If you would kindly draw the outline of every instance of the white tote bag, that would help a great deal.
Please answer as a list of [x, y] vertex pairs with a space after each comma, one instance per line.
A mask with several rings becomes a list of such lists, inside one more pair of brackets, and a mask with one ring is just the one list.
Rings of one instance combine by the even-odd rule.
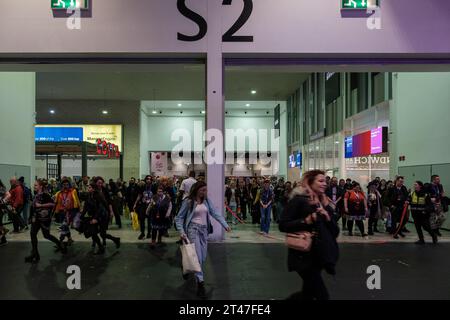
[[186, 242], [188, 243], [183, 243], [181, 246], [182, 259], [183, 271], [184, 274], [199, 272], [201, 272], [201, 268], [196, 252], [194, 243], [190, 243], [190, 242], [187, 238]]

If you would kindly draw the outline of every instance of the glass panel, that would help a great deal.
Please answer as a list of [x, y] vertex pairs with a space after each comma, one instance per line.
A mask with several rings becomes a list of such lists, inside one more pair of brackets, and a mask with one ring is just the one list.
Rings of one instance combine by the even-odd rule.
[[373, 73], [371, 74], [372, 82], [372, 105], [376, 105], [384, 101], [385, 91], [385, 74], [383, 73]]

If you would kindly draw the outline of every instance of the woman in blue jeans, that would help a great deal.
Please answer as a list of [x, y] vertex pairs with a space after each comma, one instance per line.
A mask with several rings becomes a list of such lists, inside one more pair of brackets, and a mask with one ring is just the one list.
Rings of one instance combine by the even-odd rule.
[[206, 293], [204, 285], [204, 279], [203, 266], [207, 256], [207, 238], [209, 234], [213, 232], [210, 218], [212, 217], [220, 223], [227, 232], [231, 231], [223, 216], [217, 212], [212, 204], [207, 198], [207, 186], [205, 182], [199, 181], [192, 186], [189, 197], [184, 200], [176, 219], [176, 225], [183, 240], [189, 239], [190, 242], [195, 244], [196, 251], [202, 271], [195, 274], [198, 284], [197, 295], [202, 298], [206, 298]]

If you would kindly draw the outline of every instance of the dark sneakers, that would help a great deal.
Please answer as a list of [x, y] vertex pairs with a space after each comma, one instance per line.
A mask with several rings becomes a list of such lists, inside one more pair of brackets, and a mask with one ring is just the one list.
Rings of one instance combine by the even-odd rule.
[[103, 255], [105, 253], [105, 249], [103, 246], [99, 248], [98, 251], [93, 254], [95, 255]]
[[433, 244], [437, 244], [438, 242], [438, 236], [435, 234], [433, 234], [432, 237]]
[[198, 285], [197, 292], [197, 296], [202, 299], [206, 299], [207, 298], [206, 294], [205, 285], [204, 287], [204, 282], [202, 281], [203, 282], [199, 282]]
[[119, 249], [120, 247], [121, 241], [120, 243], [120, 238], [116, 238], [114, 241], [115, 245], [116, 245], [116, 249]]
[[419, 240], [415, 242], [415, 244], [420, 245], [424, 245], [425, 243], [425, 241], [423, 239], [419, 239]]
[[67, 243], [63, 242], [60, 242], [60, 245], [56, 248], [55, 252], [61, 252], [63, 254], [67, 254]]
[[143, 240], [145, 238], [145, 234], [141, 233], [138, 238], [138, 240]]

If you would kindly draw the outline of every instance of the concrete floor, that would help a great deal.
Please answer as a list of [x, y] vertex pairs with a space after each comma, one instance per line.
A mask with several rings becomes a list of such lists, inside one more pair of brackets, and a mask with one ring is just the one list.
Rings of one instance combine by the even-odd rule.
[[[196, 299], [194, 282], [182, 280], [175, 238], [171, 237], [168, 245], [152, 250], [145, 241], [124, 243], [118, 252], [110, 242], [104, 257], [92, 255], [90, 244], [85, 241], [76, 242], [65, 257], [53, 252], [53, 245], [48, 242], [40, 242], [41, 261], [35, 265], [26, 264], [23, 260], [30, 250], [30, 243], [12, 240], [8, 245], [0, 248], [0, 272], [2, 281], [1, 300], [6, 299], [156, 299], [169, 300], [178, 299], [187, 300]], [[379, 241], [367, 243], [344, 243], [340, 244], [341, 254], [335, 279], [324, 275], [332, 299], [450, 299], [450, 278], [447, 273], [450, 268], [450, 245], [447, 241], [434, 246], [430, 244], [421, 247], [411, 243], [395, 243]], [[286, 272], [286, 249], [282, 243], [226, 243], [215, 243], [209, 245], [209, 256], [206, 266], [206, 283], [209, 299], [276, 299], [284, 299], [301, 288], [301, 280], [296, 274]], [[77, 265], [81, 268], [82, 290], [68, 290], [66, 286], [66, 268], [71, 265]], [[381, 290], [368, 290], [366, 286], [366, 268], [373, 263], [381, 267]]]

